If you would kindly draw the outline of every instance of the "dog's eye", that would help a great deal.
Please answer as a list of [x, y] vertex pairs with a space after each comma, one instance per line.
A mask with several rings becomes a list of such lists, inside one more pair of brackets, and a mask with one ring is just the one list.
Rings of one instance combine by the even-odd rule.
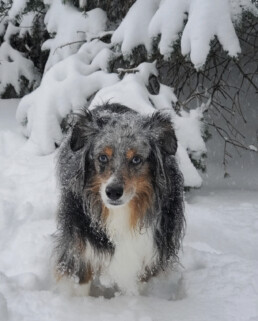
[[98, 158], [99, 162], [103, 164], [106, 164], [108, 161], [108, 157], [107, 156], [103, 154], [104, 155], [100, 155]]
[[141, 163], [142, 161], [142, 159], [138, 156], [134, 156], [131, 161], [131, 162], [133, 165], [137, 165]]

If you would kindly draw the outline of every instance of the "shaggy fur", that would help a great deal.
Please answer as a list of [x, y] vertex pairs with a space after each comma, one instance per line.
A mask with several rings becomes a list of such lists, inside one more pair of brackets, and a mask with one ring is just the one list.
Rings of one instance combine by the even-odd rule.
[[[58, 163], [58, 175], [61, 191], [58, 215], [58, 226], [55, 253], [57, 278], [67, 277], [80, 284], [87, 284], [96, 276], [108, 274], [114, 284], [118, 285], [123, 292], [130, 292], [125, 279], [128, 278], [130, 282], [145, 281], [151, 276], [166, 268], [176, 261], [184, 229], [183, 190], [183, 180], [174, 156], [177, 148], [177, 141], [169, 117], [157, 112], [150, 116], [143, 116], [124, 106], [117, 104], [106, 104], [91, 111], [85, 110], [81, 113], [75, 115], [71, 128], [60, 148]], [[124, 266], [123, 256], [126, 251], [136, 260], [130, 267], [130, 260]], [[130, 244], [134, 244], [135, 248], [130, 253]], [[122, 268], [115, 266], [115, 261], [120, 264]]]

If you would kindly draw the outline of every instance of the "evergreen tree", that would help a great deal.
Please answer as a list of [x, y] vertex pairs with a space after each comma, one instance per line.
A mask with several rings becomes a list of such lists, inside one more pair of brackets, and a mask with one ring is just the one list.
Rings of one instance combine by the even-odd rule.
[[20, 1], [20, 3], [12, 0], [2, 0], [0, 4], [0, 40], [1, 74], [0, 79], [1, 83], [0, 88], [0, 96], [3, 98], [12, 98], [21, 97], [34, 89], [39, 85], [41, 76], [43, 72], [47, 56], [47, 53], [42, 52], [41, 47], [44, 41], [49, 37], [44, 25], [44, 18], [46, 11], [43, 1], [39, 0]]
[[[243, 1], [241, 5], [237, 2], [230, 8], [225, 0], [220, 0], [217, 5], [208, 4], [215, 9], [205, 12], [207, 20], [202, 21], [202, 27], [199, 31], [199, 48], [195, 46], [193, 34], [200, 20], [198, 16], [203, 7], [195, 11], [194, 2], [170, 0], [161, 2], [152, 0], [57, 0], [53, 1], [35, 0], [0, 0], [0, 94], [2, 98], [21, 97], [38, 87], [44, 74], [50, 78], [50, 70], [64, 60], [87, 46], [84, 56], [90, 66], [101, 49], [108, 57], [108, 64], [99, 68], [104, 71], [103, 78], [108, 72], [110, 79], [116, 75], [121, 80], [131, 74], [140, 73], [142, 63], [156, 63], [156, 72], [149, 74], [145, 86], [149, 96], [149, 103], [158, 108], [155, 104], [155, 96], [161, 95], [161, 85], [173, 88], [178, 99], [171, 101], [170, 106], [178, 115], [183, 117], [185, 110], [190, 115], [191, 110], [198, 108], [202, 111], [199, 117], [203, 124], [199, 129], [204, 140], [209, 138], [209, 128], [213, 128], [224, 140], [224, 166], [229, 156], [228, 147], [232, 146], [256, 152], [256, 147], [245, 141], [244, 136], [234, 123], [233, 116], [238, 114], [245, 123], [244, 107], [246, 95], [253, 97], [258, 91], [257, 69], [258, 63], [258, 40], [257, 1]], [[185, 147], [195, 167], [205, 170], [204, 160], [206, 156], [204, 150]], [[29, 121], [27, 117], [27, 107], [20, 112], [22, 116], [20, 120], [26, 127]], [[221, 13], [225, 14], [222, 21], [222, 33], [219, 29], [220, 22], [212, 24], [213, 15], [219, 19]], [[89, 106], [96, 93], [91, 91], [83, 97]], [[59, 127], [69, 112], [58, 112]], [[54, 76], [61, 79], [66, 76]], [[52, 108], [48, 113], [54, 113]], [[71, 105], [69, 110], [75, 108]], [[224, 12], [220, 9], [225, 8]]]

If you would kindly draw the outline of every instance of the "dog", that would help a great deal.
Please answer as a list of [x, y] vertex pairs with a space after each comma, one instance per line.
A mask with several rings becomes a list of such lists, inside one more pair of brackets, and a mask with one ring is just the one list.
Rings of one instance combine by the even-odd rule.
[[79, 292], [88, 294], [92, 280], [97, 278], [106, 286], [115, 286], [123, 293], [134, 294], [138, 292], [142, 283], [178, 262], [178, 254], [184, 231], [183, 179], [175, 158], [177, 147], [177, 139], [169, 116], [157, 111], [152, 115], [144, 116], [124, 105], [107, 103], [90, 111], [86, 109], [74, 115], [72, 126], [60, 147], [57, 165], [57, 174], [61, 191], [57, 219], [56, 245], [54, 251], [56, 275], [58, 279], [71, 281]]

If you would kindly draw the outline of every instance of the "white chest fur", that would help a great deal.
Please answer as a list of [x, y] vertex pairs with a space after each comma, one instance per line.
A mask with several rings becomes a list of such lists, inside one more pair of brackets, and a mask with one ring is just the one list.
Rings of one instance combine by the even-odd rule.
[[109, 209], [109, 214], [107, 220], [107, 232], [115, 247], [115, 252], [111, 260], [104, 270], [101, 277], [101, 282], [110, 285], [110, 282], [115, 283], [123, 290], [128, 293], [137, 293], [137, 285], [138, 277], [143, 274], [147, 266], [151, 266], [155, 259], [153, 237], [153, 233], [150, 228], [146, 228], [132, 230], [130, 227], [130, 210], [128, 206], [124, 206], [122, 207]]

